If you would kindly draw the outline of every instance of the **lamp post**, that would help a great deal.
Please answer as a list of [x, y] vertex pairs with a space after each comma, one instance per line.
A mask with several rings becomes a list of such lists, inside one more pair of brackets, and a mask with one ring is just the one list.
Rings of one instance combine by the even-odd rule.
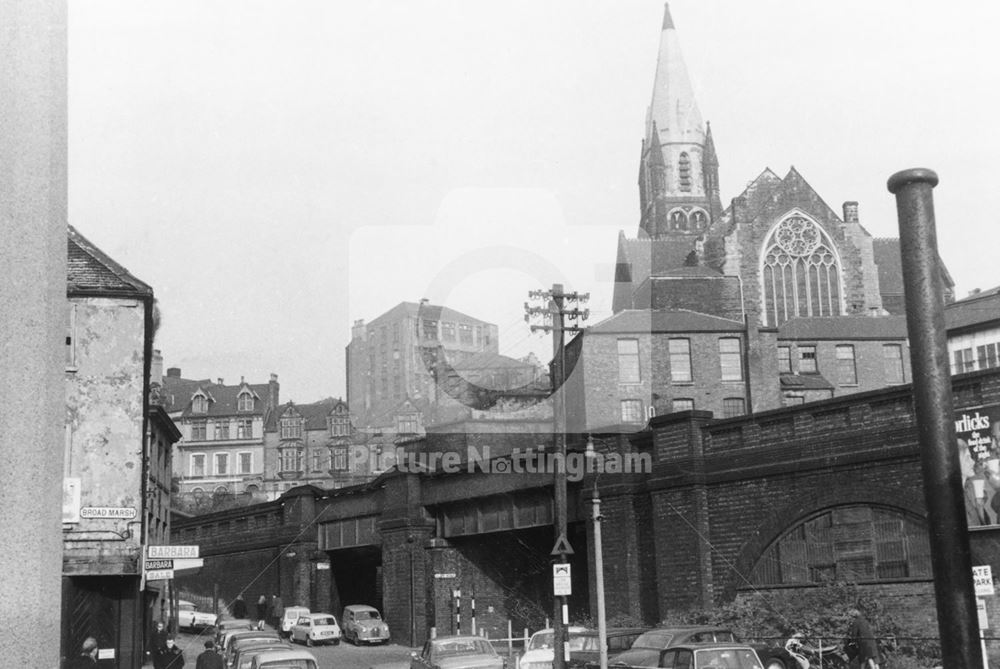
[[[603, 569], [603, 557], [601, 525], [603, 519], [600, 510], [601, 501], [598, 490], [598, 479], [599, 475], [595, 470], [591, 497], [594, 540], [594, 564], [598, 627], [599, 657], [599, 669], [608, 669], [607, 637]], [[592, 437], [588, 435], [585, 453], [585, 457], [591, 461], [597, 457]]]

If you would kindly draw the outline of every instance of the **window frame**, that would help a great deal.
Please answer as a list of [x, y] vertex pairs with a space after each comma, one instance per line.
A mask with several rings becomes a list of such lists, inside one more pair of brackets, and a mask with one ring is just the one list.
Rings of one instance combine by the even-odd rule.
[[[231, 474], [229, 467], [229, 458], [230, 454], [226, 452], [213, 453], [212, 463], [213, 461], [213, 474], [216, 476], [230, 476]], [[222, 467], [218, 466], [222, 462]]]
[[[622, 385], [634, 385], [642, 382], [640, 351], [639, 342], [639, 338], [617, 338], [616, 345], [618, 368], [618, 383]], [[632, 345], [633, 343], [635, 348], [634, 352], [622, 350], [623, 345]]]
[[[668, 341], [668, 353], [670, 368], [670, 379], [672, 383], [682, 383], [686, 384], [693, 383], [693, 372], [691, 348], [691, 342], [690, 338], [670, 338]], [[686, 367], [686, 374], [678, 374], [679, 367]], [[675, 345], [679, 346], [683, 345], [684, 350], [675, 350]], [[676, 364], [679, 362], [683, 363], [680, 365]]]
[[792, 364], [791, 345], [779, 345], [777, 348], [778, 373], [792, 374], [793, 370]]
[[[818, 347], [814, 344], [801, 344], [797, 346], [798, 374], [820, 374], [818, 362]], [[811, 369], [806, 369], [806, 365], [804, 364], [807, 359], [811, 360]], [[806, 353], [812, 353], [808, 359]]]
[[[237, 474], [249, 474], [253, 473], [253, 455], [252, 451], [240, 451], [236, 453], [237, 461]], [[246, 461], [246, 468], [244, 468], [244, 461]]]
[[[199, 452], [200, 453], [191, 453], [189, 456], [189, 474], [191, 478], [203, 478], [206, 476], [207, 454]], [[200, 473], [197, 473], [196, 468], [196, 463], [199, 459], [201, 463], [200, 468]]]
[[[645, 423], [644, 403], [641, 399], [629, 398], [620, 400], [620, 421], [624, 424], [638, 424]], [[634, 421], [628, 419], [634, 413], [635, 417]]]
[[[746, 413], [746, 398], [733, 396], [724, 398], [722, 404], [722, 418], [733, 418], [745, 415]], [[739, 412], [734, 412], [730, 407], [734, 405], [737, 401], [739, 404]]]
[[693, 398], [680, 397], [671, 399], [671, 413], [675, 413], [685, 411], [693, 411], [695, 408], [695, 402]]
[[[718, 345], [720, 372], [720, 379], [724, 382], [742, 382], [744, 379], [743, 366], [743, 357], [742, 340], [738, 337], [720, 337], [718, 341]], [[723, 347], [731, 343], [735, 343], [736, 351], [723, 350]], [[731, 371], [727, 377], [727, 369], [731, 370], [736, 369], [737, 374], [734, 376]], [[734, 358], [736, 363], [734, 368], [733, 362]]]
[[[857, 370], [857, 362], [855, 345], [849, 344], [839, 344], [835, 346], [835, 356], [837, 367], [837, 381], [839, 386], [855, 386], [859, 385]], [[851, 353], [849, 357], [841, 355], [847, 352]]]

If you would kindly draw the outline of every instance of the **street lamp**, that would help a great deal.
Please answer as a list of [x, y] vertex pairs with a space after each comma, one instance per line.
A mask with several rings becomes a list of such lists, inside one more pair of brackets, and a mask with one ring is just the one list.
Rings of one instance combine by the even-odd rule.
[[[594, 559], [598, 625], [599, 665], [600, 669], [607, 669], [608, 664], [604, 582], [603, 573], [603, 557], [601, 527], [602, 518], [600, 510], [600, 500], [597, 486], [599, 474], [595, 468], [591, 500], [592, 504], [592, 511], [594, 542]], [[585, 457], [590, 461], [594, 461], [597, 456], [592, 436], [588, 435], [585, 453]]]

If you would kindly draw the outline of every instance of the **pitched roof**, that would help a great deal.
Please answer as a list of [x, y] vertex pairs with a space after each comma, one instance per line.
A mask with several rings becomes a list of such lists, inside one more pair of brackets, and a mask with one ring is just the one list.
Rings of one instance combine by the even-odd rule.
[[985, 290], [947, 305], [944, 309], [945, 326], [947, 330], [955, 330], [985, 325], [1000, 320], [1000, 287]]
[[456, 370], [475, 370], [509, 368], [534, 368], [531, 364], [506, 356], [485, 351], [466, 357], [453, 363], [451, 367]]
[[484, 325], [492, 325], [490, 323], [444, 306], [432, 304], [428, 302], [422, 303], [408, 302], [404, 301], [380, 315], [371, 320], [368, 325], [376, 325], [382, 321], [394, 321], [403, 316], [424, 318], [438, 320], [442, 320], [469, 321]]
[[743, 330], [744, 325], [741, 321], [714, 316], [683, 309], [659, 310], [654, 311], [629, 309], [620, 312], [586, 329], [584, 334], [628, 334], [668, 332], [734, 332]]
[[72, 226], [68, 226], [67, 291], [70, 295], [75, 293], [98, 294], [121, 296], [148, 297], [153, 295], [152, 287], [137, 278], [84, 237]]
[[[163, 390], [161, 394], [166, 409], [171, 412], [180, 411], [183, 418], [194, 418], [243, 415], [248, 416], [266, 414], [269, 391], [269, 384], [248, 384], [222, 385], [205, 380], [190, 380], [177, 377], [165, 376], [163, 380]], [[192, 412], [192, 397], [200, 390], [210, 398], [208, 409], [204, 414]], [[252, 411], [238, 411], [238, 397], [244, 386], [254, 395], [254, 407]]]
[[847, 316], [796, 318], [791, 319], [778, 326], [778, 340], [875, 340], [906, 339], [908, 335], [905, 316]]
[[276, 417], [280, 417], [288, 407], [293, 407], [305, 421], [305, 430], [327, 430], [327, 418], [335, 409], [339, 405], [347, 406], [341, 399], [329, 397], [310, 404], [299, 404], [291, 402], [284, 403], [274, 412]]

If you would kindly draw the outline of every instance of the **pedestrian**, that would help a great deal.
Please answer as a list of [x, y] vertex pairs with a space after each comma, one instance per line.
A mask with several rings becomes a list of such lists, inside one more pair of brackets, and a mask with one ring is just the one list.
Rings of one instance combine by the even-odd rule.
[[181, 649], [176, 645], [173, 637], [167, 636], [165, 648], [161, 650], [158, 654], [154, 655], [154, 669], [183, 669], [185, 662]]
[[879, 669], [879, 653], [875, 637], [870, 623], [861, 613], [858, 607], [849, 609], [848, 614], [852, 619], [844, 642], [845, 650], [850, 660], [851, 668], [868, 669]]
[[280, 629], [284, 608], [282, 599], [276, 594], [272, 596], [270, 605], [271, 617], [271, 622], [275, 629]]
[[67, 661], [65, 665], [65, 669], [92, 669], [97, 667], [98, 643], [94, 637], [87, 637], [82, 644], [81, 651], [79, 655]]
[[264, 624], [267, 613], [268, 602], [266, 595], [262, 594], [259, 598], [256, 605], [257, 615], [258, 620], [257, 625], [258, 630], [262, 630], [264, 628]]
[[235, 619], [245, 619], [247, 614], [247, 606], [241, 594], [238, 594], [232, 605], [232, 613]]
[[215, 650], [215, 645], [211, 640], [207, 640], [204, 644], [205, 649], [197, 658], [195, 669], [224, 669], [223, 657]]
[[166, 646], [166, 640], [168, 636], [164, 621], [156, 621], [147, 652], [150, 657], [155, 658]]

